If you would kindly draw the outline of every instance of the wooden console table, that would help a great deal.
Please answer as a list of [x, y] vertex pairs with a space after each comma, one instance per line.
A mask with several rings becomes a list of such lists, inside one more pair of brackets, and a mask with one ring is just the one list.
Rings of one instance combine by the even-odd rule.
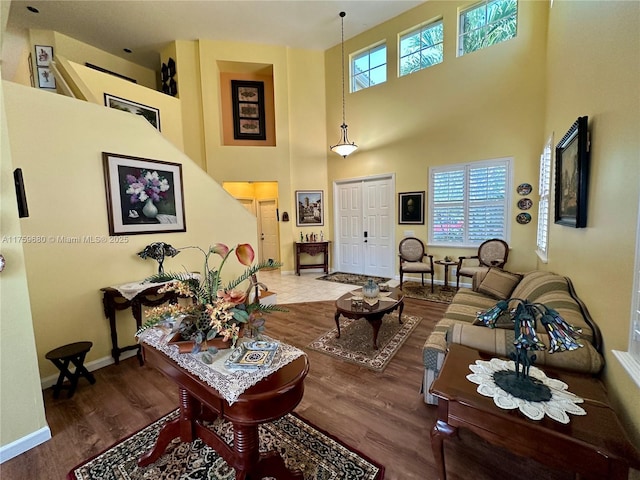
[[[259, 453], [258, 425], [280, 418], [293, 410], [301, 401], [304, 391], [304, 379], [308, 373], [309, 365], [306, 355], [302, 355], [248, 389], [231, 405], [213, 388], [208, 385], [195, 374], [183, 368], [161, 351], [142, 343], [146, 361], [178, 385], [180, 400], [180, 415], [163, 427], [153, 448], [139, 459], [138, 464], [143, 467], [149, 465], [159, 458], [173, 439], [179, 437], [182, 442], [191, 442], [198, 437], [221, 455], [228, 464], [236, 470], [236, 479], [241, 480], [268, 477], [287, 480], [291, 479], [302, 480], [302, 473], [287, 470], [283, 458], [275, 451]], [[233, 447], [201, 422], [214, 420], [218, 416], [233, 423]]]
[[[588, 413], [583, 416], [569, 414], [570, 422], [565, 425], [547, 417], [538, 421], [530, 420], [517, 410], [503, 410], [495, 405], [493, 399], [477, 393], [477, 385], [465, 378], [470, 372], [469, 366], [479, 359], [489, 360], [492, 356], [458, 344], [451, 344], [439, 376], [432, 385], [431, 393], [438, 397], [438, 419], [431, 432], [431, 441], [434, 458], [439, 471], [440, 480], [446, 480], [443, 440], [456, 436], [459, 428], [470, 430], [488, 442], [505, 448], [518, 455], [528, 457], [554, 468], [573, 471], [577, 478], [594, 479], [627, 480], [629, 467], [640, 468], [640, 455], [627, 439], [625, 432], [615, 412], [609, 405], [605, 389], [601, 382], [594, 377], [544, 368], [545, 373], [566, 383], [570, 392], [584, 399], [580, 406]], [[524, 478], [527, 472], [521, 472]]]
[[[325, 274], [328, 274], [329, 254], [329, 247], [330, 241], [326, 241], [324, 242], [295, 242], [296, 262], [296, 274], [300, 275], [300, 269], [317, 268], [323, 268]], [[300, 254], [305, 253], [313, 257], [314, 257], [321, 253], [323, 254], [323, 263], [307, 264], [300, 264]]]
[[158, 291], [164, 284], [156, 284], [140, 292], [131, 300], [127, 300], [116, 288], [111, 287], [107, 287], [100, 289], [103, 293], [103, 306], [105, 315], [109, 322], [112, 347], [111, 353], [114, 360], [115, 364], [119, 364], [120, 355], [126, 351], [137, 349], [137, 355], [140, 365], [144, 364], [139, 344], [133, 344], [123, 347], [119, 347], [116, 322], [116, 312], [119, 310], [125, 310], [131, 308], [138, 330], [141, 326], [142, 322], [142, 306], [146, 306], [151, 307], [160, 305], [168, 301], [173, 302], [177, 301], [178, 295], [174, 292], [159, 293]]

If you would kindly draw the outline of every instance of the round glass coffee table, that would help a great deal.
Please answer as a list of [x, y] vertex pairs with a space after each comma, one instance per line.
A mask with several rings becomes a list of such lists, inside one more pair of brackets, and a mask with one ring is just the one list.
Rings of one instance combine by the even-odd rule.
[[380, 292], [377, 302], [373, 306], [364, 301], [359, 302], [352, 300], [354, 296], [362, 296], [362, 290], [355, 290], [344, 295], [337, 299], [335, 303], [336, 307], [335, 320], [337, 328], [337, 333], [336, 338], [340, 338], [340, 328], [339, 319], [341, 315], [347, 318], [356, 319], [364, 318], [370, 323], [373, 329], [373, 349], [377, 350], [377, 339], [379, 330], [382, 323], [382, 319], [385, 314], [390, 313], [397, 309], [399, 323], [402, 324], [401, 316], [404, 306], [404, 294], [400, 289], [394, 288], [390, 288], [388, 292]]

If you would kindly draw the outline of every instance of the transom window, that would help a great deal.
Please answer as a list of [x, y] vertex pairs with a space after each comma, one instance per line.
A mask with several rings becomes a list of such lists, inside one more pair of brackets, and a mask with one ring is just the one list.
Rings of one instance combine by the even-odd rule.
[[461, 12], [459, 18], [459, 28], [458, 51], [459, 56], [514, 38], [517, 32], [517, 0], [485, 0]]
[[448, 246], [476, 246], [490, 238], [500, 238], [508, 241], [510, 201], [512, 158], [500, 159], [430, 168], [429, 203], [430, 208], [429, 229], [429, 244]]
[[400, 36], [399, 76], [403, 76], [440, 63], [443, 61], [443, 23], [441, 19], [418, 27], [410, 32]]
[[367, 49], [364, 51], [352, 56], [351, 63], [351, 92], [355, 92], [372, 86], [386, 82], [387, 76], [387, 49], [385, 44], [381, 44]]

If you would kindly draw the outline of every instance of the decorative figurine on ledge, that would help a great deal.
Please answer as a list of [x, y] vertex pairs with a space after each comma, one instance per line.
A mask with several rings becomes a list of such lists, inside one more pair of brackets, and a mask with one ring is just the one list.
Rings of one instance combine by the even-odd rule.
[[158, 274], [164, 274], [163, 263], [166, 256], [173, 257], [180, 252], [169, 244], [162, 242], [155, 242], [146, 246], [143, 251], [137, 253], [142, 259], [152, 258], [158, 262]]

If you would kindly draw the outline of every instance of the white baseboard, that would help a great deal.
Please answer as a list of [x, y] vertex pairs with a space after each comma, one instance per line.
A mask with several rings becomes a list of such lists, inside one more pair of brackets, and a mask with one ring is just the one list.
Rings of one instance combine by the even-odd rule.
[[0, 464], [5, 462], [51, 439], [51, 432], [48, 426], [46, 426], [38, 430], [4, 446], [0, 447]]
[[[107, 366], [115, 363], [113, 358], [111, 356], [107, 356], [87, 363], [84, 366], [90, 371], [94, 371]], [[41, 387], [43, 390], [47, 388], [52, 387], [57, 381], [59, 374], [55, 374], [41, 379]], [[137, 352], [136, 350], [128, 350], [130, 351], [123, 352], [120, 356], [120, 361], [135, 356]]]

